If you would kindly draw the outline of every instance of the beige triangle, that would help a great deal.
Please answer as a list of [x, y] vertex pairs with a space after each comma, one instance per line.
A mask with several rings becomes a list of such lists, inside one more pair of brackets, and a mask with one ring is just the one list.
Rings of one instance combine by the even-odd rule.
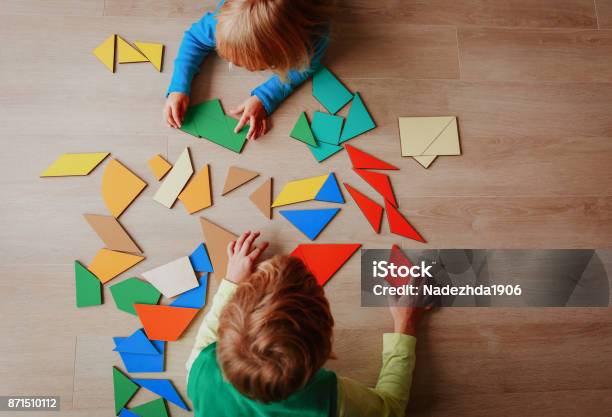
[[223, 190], [221, 195], [225, 195], [235, 189], [257, 177], [259, 173], [237, 167], [231, 166], [228, 171]]
[[149, 60], [145, 56], [132, 46], [125, 40], [119, 36], [117, 36], [117, 62], [121, 64], [126, 63], [148, 62]]
[[273, 179], [270, 178], [252, 193], [249, 198], [261, 212], [265, 216], [269, 219], [273, 218], [272, 217], [272, 210], [271, 206], [272, 200], [273, 183]]
[[401, 142], [402, 156], [410, 156], [421, 155], [442, 132], [449, 123], [453, 122], [454, 117], [400, 117], [399, 122], [400, 138]]
[[205, 165], [188, 183], [178, 197], [179, 200], [183, 203], [189, 214], [192, 214], [203, 209], [210, 207], [212, 204], [212, 197], [209, 170], [209, 165]]
[[143, 260], [145, 257], [106, 249], [101, 249], [95, 256], [91, 263], [87, 267], [102, 283], [106, 283]]
[[101, 215], [89, 214], [83, 214], [86, 220], [104, 243], [108, 249], [123, 252], [137, 253], [142, 254], [141, 250], [122, 226], [114, 217]]
[[227, 247], [231, 241], [235, 241], [238, 237], [217, 225], [202, 217], [200, 220], [206, 246], [212, 263], [215, 276], [221, 279], [226, 277], [228, 256], [227, 258]]
[[413, 156], [414, 159], [421, 165], [425, 168], [428, 168], [434, 161], [437, 157], [437, 155], [426, 155], [424, 156]]
[[189, 180], [193, 173], [193, 168], [189, 152], [189, 148], [185, 148], [164, 180], [154, 196], [154, 200], [167, 207], [171, 208], [179, 195]]
[[163, 55], [164, 49], [164, 45], [160, 43], [151, 43], [141, 42], [135, 41], [134, 44], [146, 57], [159, 72], [161, 72], [162, 68]]
[[438, 137], [422, 154], [425, 155], [461, 155], [456, 117], [444, 130]]

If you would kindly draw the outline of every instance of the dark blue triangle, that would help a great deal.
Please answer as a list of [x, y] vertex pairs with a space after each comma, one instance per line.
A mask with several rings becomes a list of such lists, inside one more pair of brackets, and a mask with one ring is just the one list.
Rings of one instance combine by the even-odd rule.
[[200, 244], [192, 253], [189, 257], [193, 268], [195, 272], [213, 272], [213, 268], [206, 248], [204, 244]]
[[159, 352], [149, 339], [148, 339], [143, 330], [144, 329], [139, 329], [131, 335], [120, 342], [114, 350], [120, 352], [141, 354], [150, 355], [155, 355], [159, 354]]
[[199, 286], [192, 289], [182, 294], [169, 305], [175, 307], [198, 308], [202, 308], [205, 304], [207, 287], [208, 275], [206, 272], [200, 279]]
[[328, 177], [323, 185], [315, 197], [315, 201], [323, 201], [335, 203], [339, 203], [344, 204], [345, 202], [334, 173], [330, 173]]
[[314, 240], [329, 223], [340, 210], [339, 208], [327, 208], [325, 209], [290, 210], [280, 210], [280, 213], [311, 240]]

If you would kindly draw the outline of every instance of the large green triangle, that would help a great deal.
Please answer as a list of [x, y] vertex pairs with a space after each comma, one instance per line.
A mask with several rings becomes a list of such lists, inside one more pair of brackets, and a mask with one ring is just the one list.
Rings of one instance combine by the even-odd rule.
[[315, 139], [311, 129], [305, 112], [302, 112], [299, 117], [290, 134], [291, 137], [313, 146], [317, 146], [316, 138]]
[[225, 116], [219, 99], [212, 99], [193, 106], [189, 107], [186, 112], [180, 129], [185, 132], [194, 136], [199, 137], [203, 136], [201, 127], [207, 125], [212, 118], [218, 121], [223, 121]]
[[353, 99], [340, 139], [340, 143], [347, 141], [376, 127], [376, 125], [364, 104], [359, 94], [357, 92]]
[[134, 315], [137, 315], [133, 304], [157, 304], [162, 294], [148, 282], [135, 278], [130, 278], [110, 287], [110, 291], [118, 309]]
[[78, 261], [74, 261], [76, 297], [76, 304], [77, 308], [101, 305], [102, 303], [102, 286], [99, 279]]
[[141, 417], [168, 417], [167, 409], [164, 400], [161, 398], [154, 400], [132, 408], [129, 410]]
[[125, 407], [129, 401], [135, 394], [140, 387], [115, 367], [113, 367], [113, 384], [114, 392], [115, 414], [117, 415], [120, 413], [121, 409]]

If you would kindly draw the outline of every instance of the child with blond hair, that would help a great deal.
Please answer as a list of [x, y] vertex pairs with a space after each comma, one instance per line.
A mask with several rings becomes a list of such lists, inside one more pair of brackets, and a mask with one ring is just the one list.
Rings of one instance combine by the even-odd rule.
[[195, 416], [234, 417], [246, 416], [269, 417], [375, 417], [403, 417], [408, 400], [415, 360], [416, 328], [424, 308], [391, 306], [395, 332], [383, 334], [382, 366], [376, 386], [371, 388], [322, 368], [332, 354], [332, 332], [334, 321], [322, 287], [299, 258], [279, 255], [257, 264], [268, 243], [257, 246], [255, 242], [260, 233], [246, 232], [228, 246], [228, 261], [227, 276], [221, 282], [209, 311], [198, 332], [194, 346], [187, 363], [188, 377], [187, 393], [193, 404]]
[[247, 139], [253, 140], [266, 133], [269, 127], [268, 117], [295, 89], [309, 78], [321, 65], [321, 60], [328, 46], [329, 23], [332, 11], [332, 0], [221, 0], [214, 12], [207, 12], [201, 20], [195, 23], [186, 31], [174, 64], [174, 70], [164, 109], [164, 119], [169, 127], [180, 128], [189, 102], [191, 83], [205, 57], [213, 51], [234, 65], [253, 71], [271, 70], [274, 75], [251, 92], [251, 97], [229, 113], [240, 118], [234, 131], [238, 132], [248, 123]]

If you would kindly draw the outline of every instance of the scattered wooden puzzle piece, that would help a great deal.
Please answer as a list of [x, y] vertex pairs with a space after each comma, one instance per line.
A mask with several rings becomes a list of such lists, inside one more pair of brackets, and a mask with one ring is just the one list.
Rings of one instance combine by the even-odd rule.
[[102, 287], [99, 279], [78, 261], [74, 262], [76, 297], [76, 305], [78, 308], [102, 305]]
[[270, 178], [265, 182], [252, 193], [249, 198], [253, 203], [266, 218], [271, 219], [272, 217], [272, 208], [273, 180], [274, 179]]
[[[121, 351], [117, 351], [122, 360], [123, 363], [128, 372], [148, 373], [151, 372], [163, 372], [165, 367], [164, 359], [165, 359], [165, 341], [151, 341], [156, 350], [155, 354], [130, 353]], [[127, 338], [119, 337], [113, 337], [116, 348]]]
[[312, 84], [312, 94], [326, 109], [330, 114], [335, 114], [350, 101], [353, 97], [352, 93], [326, 68], [324, 66], [314, 74]]
[[303, 261], [315, 277], [319, 285], [323, 286], [348, 260], [361, 246], [360, 244], [300, 244], [290, 255], [297, 257]]
[[191, 254], [189, 257], [192, 266], [195, 272], [213, 272], [213, 267], [205, 245], [202, 242]]
[[[120, 411], [118, 417], [142, 417], [137, 414], [134, 413], [128, 409], [124, 408]], [[130, 372], [129, 369], [128, 372]]]
[[139, 386], [137, 385], [117, 368], [113, 366], [113, 385], [114, 393], [115, 415], [118, 415], [121, 410], [125, 407], [138, 390]]
[[420, 164], [427, 169], [438, 155], [460, 155], [461, 153], [456, 116], [447, 116], [445, 117], [399, 117], [399, 124], [402, 156], [411, 156]]
[[331, 144], [324, 142], [319, 142], [317, 146], [307, 145], [312, 154], [319, 163], [327, 159], [343, 149], [343, 147], [338, 145]]
[[226, 194], [243, 185], [250, 181], [259, 176], [259, 173], [245, 169], [234, 166], [230, 166], [227, 174], [223, 190], [221, 195], [226, 195]]
[[170, 380], [166, 379], [134, 379], [133, 381], [141, 387], [152, 392], [186, 410], [189, 411], [189, 408], [182, 399]]
[[395, 206], [386, 200], [385, 199], [385, 204], [386, 208], [387, 216], [391, 232], [423, 243], [427, 243], [421, 236], [405, 218], [398, 210]]
[[288, 182], [283, 188], [272, 204], [272, 207], [275, 207], [292, 204], [300, 202], [313, 200], [317, 195], [321, 188], [328, 178], [328, 174], [324, 175], [298, 180]]
[[107, 208], [114, 217], [118, 218], [123, 212], [138, 196], [147, 185], [147, 183], [137, 176], [123, 165], [117, 159], [112, 159], [107, 165], [102, 178], [102, 197]]
[[143, 256], [136, 255], [105, 249], [101, 249], [95, 256], [88, 268], [102, 283], [106, 283], [128, 269], [145, 259]]
[[376, 125], [364, 104], [358, 92], [354, 97], [341, 134], [340, 143], [347, 141], [376, 127]]
[[158, 397], [158, 399], [145, 403], [141, 405], [132, 407], [131, 410], [135, 413], [137, 413], [139, 417], [168, 417], [168, 413], [164, 399]]
[[389, 177], [385, 174], [359, 169], [352, 169], [373, 188], [380, 194], [382, 195], [385, 200], [390, 202], [393, 206], [397, 207], [398, 205], [394, 195], [393, 191]]
[[311, 240], [315, 240], [316, 238], [331, 221], [340, 210], [339, 208], [326, 208], [324, 209], [289, 210], [281, 210], [280, 213], [300, 231]]
[[137, 278], [129, 278], [121, 282], [113, 285], [109, 288], [113, 298], [118, 309], [134, 315], [137, 315], [133, 304], [157, 304], [162, 294], [154, 287], [150, 284]]
[[[394, 263], [397, 267], [404, 266], [409, 268], [413, 266], [412, 262], [408, 259], [398, 245], [393, 244], [390, 252], [389, 259], [389, 263]], [[410, 277], [405, 278], [397, 277], [392, 276], [392, 274], [388, 274], [385, 279], [388, 283], [395, 287], [398, 287], [404, 285], [409, 284], [410, 280]]]
[[84, 217], [91, 227], [105, 244], [108, 249], [116, 251], [142, 254], [141, 250], [125, 230], [115, 217], [102, 215], [88, 214], [83, 214]]
[[153, 157], [148, 161], [148, 165], [155, 178], [159, 181], [171, 170], [172, 166], [168, 161], [158, 154]]
[[344, 204], [345, 202], [341, 191], [337, 181], [334, 173], [330, 173], [321, 188], [315, 196], [314, 200], [318, 201], [322, 201], [336, 203]]
[[200, 278], [198, 286], [180, 295], [177, 299], [173, 301], [170, 305], [174, 307], [201, 308], [205, 306], [206, 300], [207, 287], [208, 279], [208, 273], [204, 273], [204, 275]]
[[178, 199], [182, 202], [189, 214], [192, 214], [209, 207], [212, 205], [212, 197], [209, 167], [207, 163], [195, 176], [193, 176], [179, 195]]
[[117, 35], [117, 62], [121, 64], [128, 63], [148, 62], [148, 59], [144, 55], [131, 45], [124, 39]]
[[106, 152], [99, 153], [70, 153], [64, 154], [59, 157], [40, 174], [40, 177], [78, 176], [83, 176], [87, 175], [101, 163], [110, 153]]
[[115, 55], [116, 35], [113, 34], [102, 42], [101, 44], [94, 49], [93, 53], [111, 72], [115, 73]]
[[436, 160], [438, 156], [436, 155], [426, 155], [422, 156], [413, 156], [412, 158], [418, 162], [419, 164], [425, 168], [427, 168]]
[[312, 124], [312, 131], [317, 142], [317, 147], [320, 142], [323, 142], [334, 145], [338, 145], [340, 141], [340, 137], [344, 120], [342, 117], [316, 111], [314, 114]]
[[198, 282], [190, 262], [189, 257], [185, 256], [176, 260], [148, 271], [142, 273], [142, 276], [166, 297], [171, 298], [183, 293], [198, 286]]
[[230, 242], [235, 240], [239, 237], [202, 217], [200, 219], [205, 242], [210, 256], [215, 274], [220, 279], [225, 278], [226, 274], [228, 257], [227, 256], [227, 247]]
[[344, 183], [345, 187], [359, 208], [376, 233], [380, 233], [381, 224], [384, 208], [348, 184]]
[[159, 305], [135, 304], [134, 307], [141, 322], [147, 336], [150, 340], [174, 341], [178, 340], [194, 318], [199, 309], [192, 308], [172, 307], [173, 306]]
[[390, 170], [398, 170], [399, 168], [373, 156], [353, 146], [346, 144], [345, 147], [351, 161], [353, 168], [360, 169]]
[[158, 43], [143, 42], [135, 41], [134, 44], [140, 51], [156, 69], [160, 72], [162, 71], [162, 67], [164, 52], [164, 44]]
[[290, 134], [291, 137], [298, 140], [310, 145], [317, 146], [317, 143], [315, 139], [308, 120], [305, 112], [302, 112], [299, 117]]
[[181, 192], [193, 174], [193, 168], [189, 152], [189, 148], [185, 148], [164, 180], [158, 189], [153, 198], [156, 201], [168, 208], [171, 208]]
[[119, 352], [132, 353], [148, 355], [155, 355], [159, 354], [159, 351], [147, 337], [142, 329], [138, 329], [128, 337], [124, 337], [120, 339], [113, 350]]

